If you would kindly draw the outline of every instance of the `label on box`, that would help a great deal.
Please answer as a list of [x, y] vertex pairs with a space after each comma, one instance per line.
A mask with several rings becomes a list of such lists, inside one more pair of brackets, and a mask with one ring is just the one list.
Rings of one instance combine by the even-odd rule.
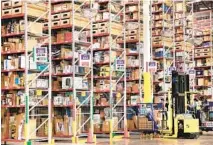
[[189, 68], [188, 73], [190, 77], [191, 78], [195, 78], [196, 76], [196, 71], [194, 69], [190, 69]]
[[119, 71], [123, 71], [124, 69], [124, 63], [125, 63], [123, 59], [117, 59], [116, 62], [116, 70]]
[[86, 96], [86, 92], [84, 91], [82, 91], [81, 94], [81, 96], [85, 97]]
[[90, 59], [90, 55], [88, 54], [80, 54], [79, 66], [90, 67], [91, 65]]
[[148, 62], [148, 71], [151, 72], [156, 72], [157, 70], [157, 62], [153, 61], [149, 61], [151, 62]]
[[47, 62], [47, 47], [38, 47], [34, 48], [34, 61], [39, 62]]
[[41, 96], [42, 94], [42, 90], [36, 90], [36, 94], [37, 96]]

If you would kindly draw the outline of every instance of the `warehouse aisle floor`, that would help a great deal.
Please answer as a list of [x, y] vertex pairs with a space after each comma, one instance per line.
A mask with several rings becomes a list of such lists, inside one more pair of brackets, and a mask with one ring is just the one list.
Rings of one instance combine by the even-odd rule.
[[[136, 138], [132, 139], [120, 140], [114, 141], [112, 145], [213, 145], [213, 132], [205, 133], [197, 139], [162, 139], [158, 138], [150, 139], [142, 139]], [[96, 145], [109, 145], [109, 140], [107, 139], [97, 139], [97, 141], [98, 141]], [[63, 141], [63, 143], [56, 142], [55, 145], [75, 145], [77, 144], [65, 143]], [[23, 143], [11, 143], [7, 145], [23, 145]], [[33, 145], [43, 145], [46, 143], [33, 143]], [[81, 145], [83, 145], [82, 143]]]

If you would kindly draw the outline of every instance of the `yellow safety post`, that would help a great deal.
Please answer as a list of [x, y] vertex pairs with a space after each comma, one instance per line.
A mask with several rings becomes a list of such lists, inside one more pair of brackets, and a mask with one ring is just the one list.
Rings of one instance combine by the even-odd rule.
[[149, 72], [145, 72], [143, 75], [144, 81], [144, 103], [153, 103], [153, 101], [151, 91], [151, 74]]
[[113, 125], [112, 120], [111, 118], [109, 124], [110, 122], [110, 144], [114, 143], [113, 142]]
[[74, 134], [72, 138], [72, 143], [78, 143], [78, 139], [76, 135], [77, 134], [76, 129], [76, 121], [73, 121], [72, 124], [73, 134]]

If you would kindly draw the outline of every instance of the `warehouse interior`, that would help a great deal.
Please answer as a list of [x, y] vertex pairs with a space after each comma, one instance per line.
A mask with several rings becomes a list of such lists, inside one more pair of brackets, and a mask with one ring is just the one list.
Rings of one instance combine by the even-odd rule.
[[1, 0], [1, 115], [1, 144], [15, 145], [31, 145], [90, 144], [120, 144], [131, 145], [136, 144], [159, 145], [163, 144], [168, 145], [191, 145], [212, 144], [213, 140], [213, 15], [213, 0], [207, 0]]

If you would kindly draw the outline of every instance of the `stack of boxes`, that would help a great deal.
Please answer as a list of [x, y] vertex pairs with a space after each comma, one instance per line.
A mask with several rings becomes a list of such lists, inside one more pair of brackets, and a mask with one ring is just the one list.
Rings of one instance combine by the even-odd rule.
[[153, 121], [149, 121], [147, 117], [143, 116], [138, 116], [138, 129], [147, 130], [152, 130], [153, 128]]
[[[125, 6], [125, 23], [126, 25], [125, 40], [124, 42], [124, 37], [121, 37], [117, 40], [119, 44], [123, 44], [126, 43], [126, 72], [127, 82], [126, 86], [127, 100], [126, 100], [128, 105], [130, 106], [134, 106], [142, 102], [142, 97], [141, 99], [140, 94], [143, 90], [142, 79], [142, 75], [140, 75], [141, 69], [141, 64], [140, 60], [142, 51], [142, 46], [141, 46], [143, 39], [143, 34], [141, 22], [142, 18], [142, 5], [140, 1], [138, 0], [129, 0], [123, 2]], [[128, 120], [128, 130], [132, 130], [136, 129], [136, 121], [134, 124], [133, 120]]]
[[[170, 67], [172, 63], [173, 52], [168, 49], [169, 48], [174, 45], [173, 44], [173, 36], [172, 27], [173, 29], [172, 22], [172, 13], [170, 10], [171, 4], [172, 6], [172, 1], [170, 0], [163, 1], [161, 0], [156, 0], [152, 5], [152, 14], [154, 18], [154, 20], [152, 24], [152, 45], [153, 53], [152, 51], [153, 56], [153, 60], [157, 61], [157, 71], [154, 76], [153, 78], [154, 88], [153, 86], [154, 90], [155, 97], [158, 97], [159, 93], [163, 91], [168, 91], [170, 85], [169, 83], [171, 82], [167, 81], [163, 82], [163, 75], [169, 76], [168, 72], [167, 74], [166, 72]], [[165, 72], [162, 71], [164, 71], [165, 68]], [[162, 31], [164, 30], [165, 32]]]
[[[28, 3], [27, 10], [28, 23], [29, 27], [26, 28], [23, 20], [25, 15], [24, 5], [24, 1], [14, 0], [2, 1], [1, 3], [2, 5], [1, 16], [3, 23], [1, 27], [2, 34], [2, 69], [2, 75], [1, 73], [2, 81], [1, 83], [2, 87], [2, 104], [6, 109], [6, 111], [2, 117], [2, 119], [8, 121], [4, 123], [3, 128], [4, 135], [3, 139], [7, 139], [24, 140], [24, 113], [23, 105], [25, 105], [24, 91], [25, 85], [25, 76], [24, 72], [26, 67], [25, 62], [25, 51], [31, 53], [37, 44], [40, 37], [43, 33], [43, 23], [40, 21], [47, 18], [45, 14], [37, 22], [33, 22], [32, 18], [37, 18], [46, 12], [47, 8], [45, 3], [40, 2], [35, 5], [35, 4]], [[34, 105], [46, 94], [42, 90], [48, 88], [48, 79], [43, 78], [39, 77], [37, 80], [30, 85], [29, 102], [29, 106]], [[37, 74], [30, 71], [37, 69], [37, 62], [33, 61], [33, 57], [29, 57], [29, 79], [29, 83], [34, 80]], [[29, 119], [30, 133], [35, 130], [37, 124], [36, 123], [37, 118], [35, 119]], [[26, 29], [28, 33], [28, 44], [26, 49], [24, 43], [23, 36]], [[49, 100], [44, 99], [37, 105], [47, 105]], [[10, 109], [11, 105], [16, 108], [12, 114]], [[36, 136], [36, 132], [30, 137], [35, 138]], [[41, 131], [40, 128], [40, 132], [44, 132], [44, 130]]]
[[194, 29], [196, 29], [195, 33], [194, 34], [197, 41], [195, 42], [197, 43], [194, 48], [194, 53], [195, 65], [196, 75], [195, 84], [197, 89], [201, 92], [202, 96], [211, 100], [212, 92], [211, 94], [212, 88], [211, 89], [212, 84], [212, 74], [211, 69], [212, 63], [209, 63], [213, 60], [211, 58], [213, 54], [212, 53], [211, 48], [212, 50], [212, 44], [213, 42], [210, 42], [213, 40], [211, 34], [211, 22], [212, 18], [210, 18], [212, 12], [206, 11], [201, 11], [203, 12], [198, 12], [194, 14], [193, 24]]
[[[6, 18], [13, 15], [24, 15], [24, 3], [22, 1], [16, 0], [12, 0], [14, 1], [3, 1], [2, 4], [2, 17], [5, 17]], [[38, 5], [30, 4], [28, 4], [27, 12], [29, 16], [39, 17], [40, 15], [44, 13], [47, 9], [44, 3], [39, 3]]]
[[[93, 24], [93, 35], [98, 35], [96, 36], [100, 35], [104, 35], [103, 34], [107, 35], [109, 33], [109, 29], [110, 27], [108, 22], [102, 22], [100, 23], [101, 22]], [[118, 23], [113, 22], [111, 25], [111, 34], [115, 35], [119, 35], [121, 33], [122, 29], [122, 25]]]

